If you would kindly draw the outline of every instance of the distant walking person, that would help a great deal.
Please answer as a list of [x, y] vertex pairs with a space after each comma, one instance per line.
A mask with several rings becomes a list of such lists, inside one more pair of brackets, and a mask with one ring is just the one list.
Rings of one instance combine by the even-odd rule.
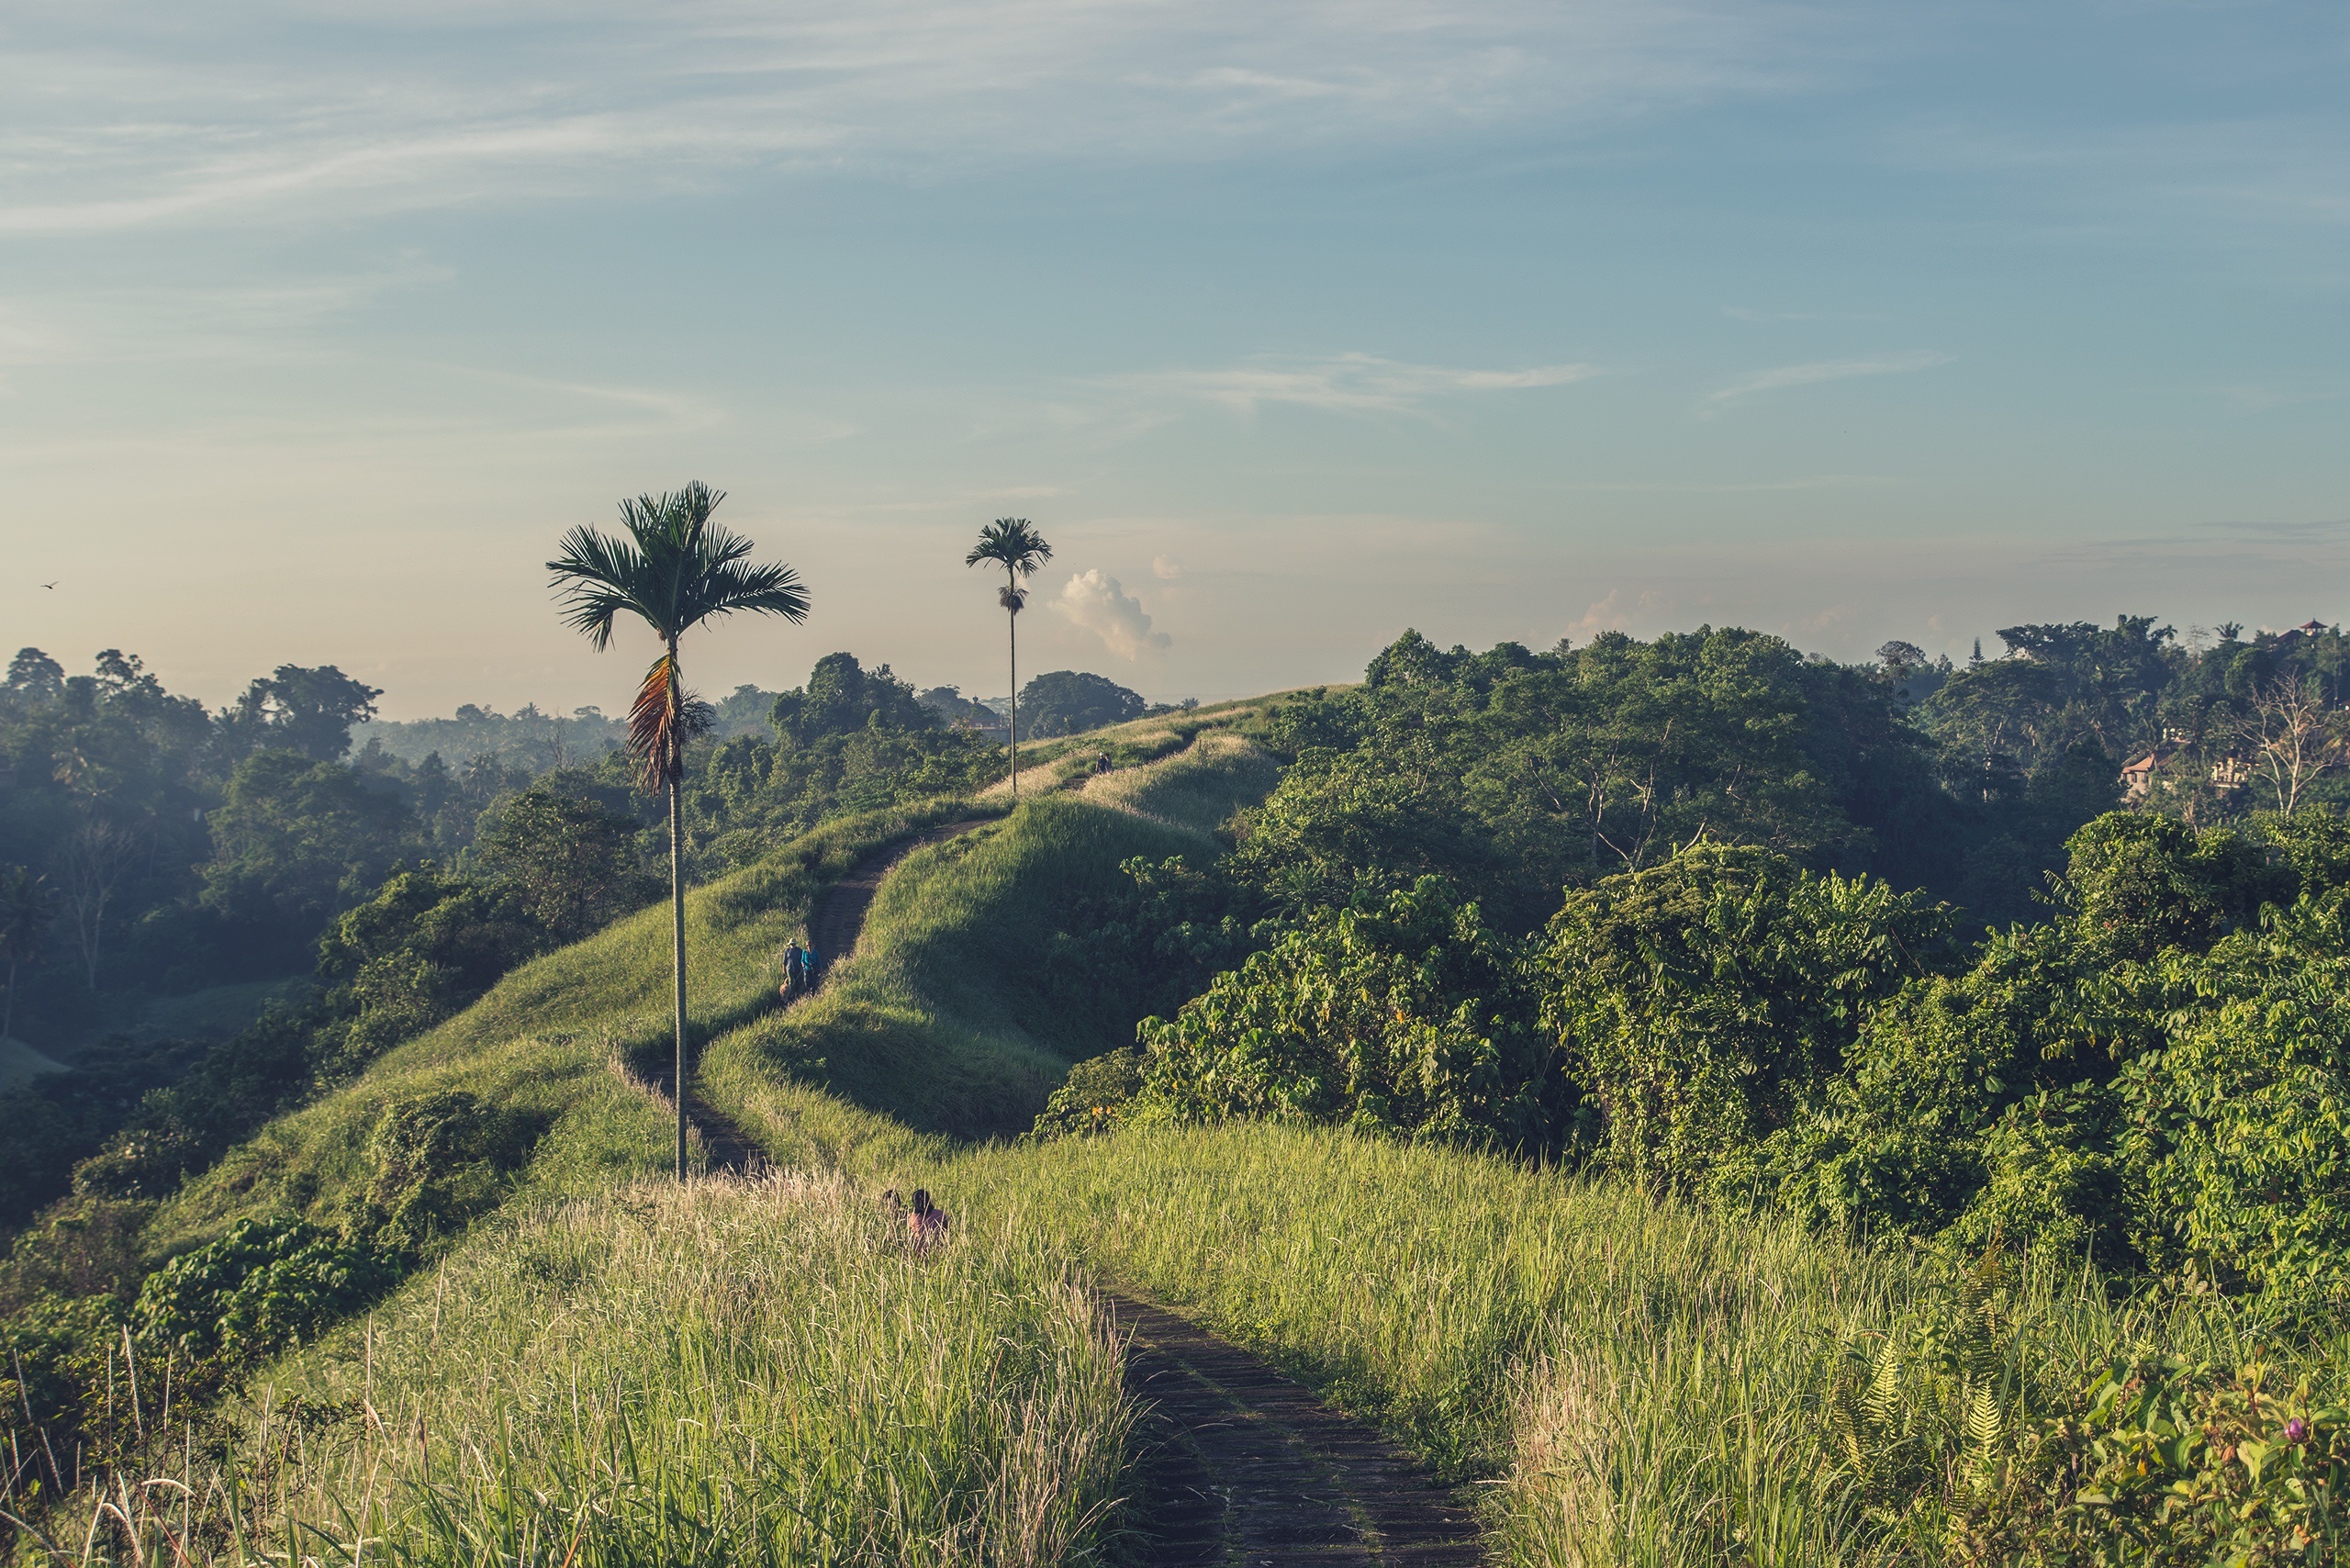
[[925, 1252], [944, 1241], [950, 1221], [948, 1214], [934, 1204], [926, 1189], [916, 1189], [912, 1193], [911, 1205], [906, 1215], [907, 1226], [916, 1252]]
[[804, 950], [804, 980], [807, 989], [811, 991], [820, 983], [821, 972], [818, 954], [811, 941]]
[[785, 956], [785, 976], [781, 990], [787, 1003], [806, 991], [808, 979], [808, 956], [796, 938], [788, 947]]

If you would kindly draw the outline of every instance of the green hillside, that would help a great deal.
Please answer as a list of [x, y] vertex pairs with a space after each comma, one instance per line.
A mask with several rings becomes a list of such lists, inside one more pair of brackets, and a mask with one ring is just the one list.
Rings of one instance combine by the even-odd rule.
[[[669, 1038], [667, 910], [654, 906], [578, 944], [522, 966], [467, 1011], [381, 1058], [355, 1080], [267, 1126], [169, 1201], [150, 1231], [160, 1249], [173, 1250], [252, 1215], [287, 1211], [325, 1220], [373, 1179], [368, 1141], [389, 1107], [454, 1091], [516, 1112], [527, 1148], [514, 1163], [509, 1184], [518, 1196], [553, 1196], [597, 1191], [665, 1168], [664, 1112], [622, 1070], [655, 1056]], [[780, 948], [802, 924], [820, 888], [875, 847], [963, 813], [951, 803], [925, 811], [878, 812], [831, 823], [764, 863], [693, 890], [687, 901], [691, 1024], [703, 1039], [738, 1028], [774, 1007]]]
[[[1043, 756], [1016, 810], [1002, 797], [842, 821], [694, 895], [689, 909], [701, 1093], [787, 1168], [774, 1183], [666, 1184], [664, 1108], [621, 1070], [665, 1040], [666, 938], [657, 909], [518, 970], [475, 1006], [253, 1139], [166, 1206], [151, 1234], [181, 1247], [274, 1212], [331, 1221], [384, 1183], [382, 1129], [398, 1107], [457, 1091], [508, 1110], [517, 1129], [453, 1250], [249, 1387], [229, 1450], [236, 1473], [270, 1475], [274, 1493], [211, 1485], [226, 1474], [193, 1447], [165, 1473], [192, 1489], [142, 1503], [150, 1547], [201, 1537], [229, 1557], [369, 1548], [409, 1562], [1088, 1562], [1119, 1551], [1119, 1451], [1134, 1417], [1084, 1280], [1109, 1282], [1184, 1310], [1390, 1430], [1453, 1482], [1477, 1484], [1495, 1550], [1522, 1564], [2007, 1562], [2004, 1530], [2053, 1496], [2017, 1428], [2027, 1400], [2088, 1384], [2115, 1355], [2158, 1395], [2173, 1368], [2246, 1364], [2308, 1409], [2344, 1391], [2340, 1344], [2288, 1332], [2255, 1305], [2159, 1291], [2120, 1299], [2093, 1273], [1997, 1253], [1969, 1273], [1931, 1249], [1875, 1245], [1456, 1148], [1256, 1122], [1012, 1143], [1074, 1061], [1129, 1043], [1150, 979], [1093, 934], [1136, 883], [1124, 866], [1217, 855], [1217, 829], [1276, 782], [1244, 706], [1074, 738]], [[911, 855], [880, 888], [855, 956], [839, 956], [823, 991], [786, 1014], [772, 1007], [775, 949], [804, 923], [819, 889], [876, 846], [969, 814], [981, 825]], [[936, 1258], [914, 1259], [872, 1200], [918, 1184], [956, 1212], [958, 1240]]]

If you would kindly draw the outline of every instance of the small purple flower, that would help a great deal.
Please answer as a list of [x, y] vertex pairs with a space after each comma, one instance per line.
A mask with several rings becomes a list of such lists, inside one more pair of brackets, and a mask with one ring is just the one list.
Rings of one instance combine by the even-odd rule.
[[2304, 1441], [2308, 1434], [2308, 1424], [2300, 1417], [2293, 1417], [2287, 1422], [2285, 1428], [2285, 1436], [2288, 1441], [2297, 1444]]

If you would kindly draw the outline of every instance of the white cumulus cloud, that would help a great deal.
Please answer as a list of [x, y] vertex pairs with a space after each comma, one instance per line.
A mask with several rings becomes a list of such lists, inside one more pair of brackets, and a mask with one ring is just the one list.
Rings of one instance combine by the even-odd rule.
[[1152, 619], [1137, 599], [1126, 594], [1118, 579], [1095, 567], [1076, 575], [1066, 583], [1052, 607], [1077, 626], [1100, 637], [1110, 652], [1131, 660], [1139, 658], [1145, 651], [1165, 649], [1172, 644], [1169, 634], [1152, 631]]

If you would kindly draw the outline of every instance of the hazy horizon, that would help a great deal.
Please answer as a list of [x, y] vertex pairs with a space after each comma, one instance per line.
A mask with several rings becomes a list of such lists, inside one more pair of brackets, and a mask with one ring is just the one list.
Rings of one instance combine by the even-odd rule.
[[1406, 625], [1447, 645], [1743, 623], [1848, 661], [1897, 636], [1958, 659], [2001, 624], [2152, 612], [2179, 626], [2337, 622], [2350, 539], [2350, 443], [2344, 441], [2350, 15], [2317, 5], [1836, 5], [1082, 6], [1035, 0], [768, 10], [714, 0], [670, 7], [229, 4], [205, 16], [131, 4], [12, 17], [0, 70], [15, 115], [0, 134], [0, 643], [40, 646], [77, 673], [105, 646], [140, 654], [170, 686], [219, 703], [276, 664], [332, 664], [385, 689], [386, 718], [443, 716], [460, 705], [620, 708], [649, 647], [596, 655], [555, 621], [542, 566], [564, 528], [611, 522], [619, 498], [700, 478], [731, 493], [720, 515], [811, 584], [810, 624], [722, 623], [688, 648], [698, 688], [789, 687], [833, 650], [979, 696], [1004, 692], [1002, 616], [962, 552], [989, 518], [1026, 515], [1058, 548], [1022, 625], [1022, 670], [1092, 669], [1156, 698], [1217, 698], [1347, 678]]

